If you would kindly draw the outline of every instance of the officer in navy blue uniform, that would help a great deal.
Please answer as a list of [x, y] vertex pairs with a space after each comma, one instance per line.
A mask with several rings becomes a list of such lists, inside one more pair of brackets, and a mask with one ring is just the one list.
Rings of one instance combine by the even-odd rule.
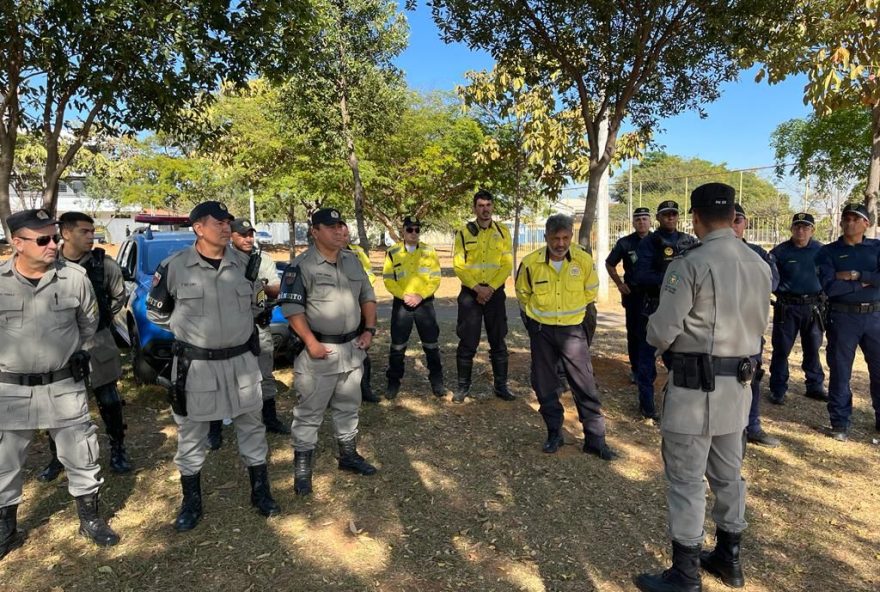
[[780, 277], [773, 314], [772, 344], [773, 348], [770, 367], [770, 401], [776, 404], [783, 404], [788, 387], [789, 372], [788, 359], [799, 333], [803, 355], [802, 368], [806, 378], [806, 396], [817, 400], [828, 401], [824, 385], [825, 377], [819, 354], [824, 332], [824, 296], [816, 270], [816, 256], [823, 244], [813, 239], [814, 217], [808, 213], [802, 212], [794, 215], [791, 227], [791, 238], [775, 247], [771, 252], [775, 259]]
[[[764, 375], [763, 364], [763, 356], [764, 340], [762, 336], [761, 341], [761, 351], [751, 357], [755, 368], [753, 376], [750, 382], [751, 392], [751, 402], [746, 433], [748, 442], [769, 447], [777, 447], [781, 443], [778, 439], [766, 433], [761, 426], [759, 405], [760, 401], [760, 383]], [[745, 240], [744, 234], [748, 224], [748, 219], [743, 207], [739, 204], [735, 204], [735, 216], [733, 224], [734, 234], [740, 239], [770, 267], [771, 275], [771, 289], [776, 291], [779, 281], [779, 274], [773, 256], [760, 246]]]
[[[639, 207], [633, 211], [633, 224], [635, 231], [619, 239], [605, 261], [606, 269], [610, 277], [617, 287], [621, 294], [621, 302], [625, 312], [628, 356], [631, 370], [630, 379], [635, 384], [638, 364], [638, 351], [639, 343], [645, 340], [644, 329], [644, 324], [639, 322], [643, 306], [643, 294], [635, 282], [634, 269], [637, 258], [637, 250], [641, 240], [650, 234], [651, 220], [649, 208]], [[624, 275], [622, 280], [616, 269], [621, 260], [623, 263]], [[638, 332], [641, 326], [642, 332]]]
[[870, 379], [870, 392], [875, 415], [875, 429], [880, 432], [880, 241], [863, 237], [869, 225], [869, 216], [866, 208], [859, 204], [848, 204], [843, 208], [841, 223], [842, 235], [838, 240], [821, 247], [816, 259], [820, 281], [829, 301], [827, 359], [830, 374], [828, 394], [828, 405], [833, 439], [840, 441], [847, 441], [852, 411], [852, 396], [850, 381], [856, 348], [860, 347], [867, 362]]
[[[640, 319], [640, 332], [645, 332], [647, 325], [648, 317], [655, 312], [659, 303], [660, 288], [667, 268], [673, 259], [695, 243], [697, 239], [689, 234], [678, 231], [679, 207], [676, 201], [666, 200], [659, 204], [656, 216], [660, 226], [639, 244], [634, 271], [634, 280], [644, 291], [643, 313]], [[640, 411], [643, 417], [655, 420], [659, 419], [654, 402], [654, 380], [656, 379], [655, 348], [642, 339], [639, 345], [637, 369], [637, 380]], [[663, 362], [668, 366], [667, 359]]]

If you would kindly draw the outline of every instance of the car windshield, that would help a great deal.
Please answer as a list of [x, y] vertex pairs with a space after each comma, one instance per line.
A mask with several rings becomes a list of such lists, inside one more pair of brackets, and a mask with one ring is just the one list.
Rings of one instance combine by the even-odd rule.
[[153, 274], [163, 260], [170, 255], [189, 246], [192, 241], [174, 240], [176, 241], [152, 241], [147, 243], [146, 256], [143, 262], [142, 272], [145, 274]]

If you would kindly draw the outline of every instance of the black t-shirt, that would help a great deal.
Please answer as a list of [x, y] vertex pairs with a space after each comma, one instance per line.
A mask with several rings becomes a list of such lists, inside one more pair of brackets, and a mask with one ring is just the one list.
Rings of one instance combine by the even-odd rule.
[[219, 267], [222, 262], [222, 257], [218, 259], [209, 258], [199, 253], [199, 256], [205, 261], [211, 265], [215, 270], [219, 270]]

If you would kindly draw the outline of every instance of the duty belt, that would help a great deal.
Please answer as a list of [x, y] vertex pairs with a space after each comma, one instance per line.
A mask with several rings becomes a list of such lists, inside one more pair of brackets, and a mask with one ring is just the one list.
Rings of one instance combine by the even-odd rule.
[[72, 377], [72, 372], [70, 368], [63, 368], [56, 371], [39, 374], [24, 374], [0, 372], [0, 382], [22, 386], [41, 386], [67, 379]]
[[786, 293], [777, 293], [776, 295], [778, 303], [779, 302], [790, 305], [811, 305], [820, 303], [821, 299], [821, 294], [806, 294], [802, 295]]
[[[733, 357], [722, 357], [712, 356], [712, 365], [715, 376], [738, 376], [739, 368], [744, 359], [750, 358], [749, 356]], [[673, 351], [672, 356], [672, 360], [682, 360], [688, 358], [699, 358], [701, 354], [678, 353]]]
[[313, 331], [313, 334], [318, 341], [323, 343], [340, 344], [346, 343], [351, 341], [360, 335], [360, 332], [354, 331], [339, 335], [327, 335], [316, 332]]
[[858, 303], [831, 302], [829, 303], [831, 311], [838, 312], [864, 314], [880, 312], [880, 302]]
[[184, 350], [187, 357], [192, 360], [224, 360], [236, 357], [252, 350], [250, 340], [242, 345], [229, 348], [217, 349], [210, 349], [202, 348], [183, 342], [175, 341], [172, 350], [175, 355]]

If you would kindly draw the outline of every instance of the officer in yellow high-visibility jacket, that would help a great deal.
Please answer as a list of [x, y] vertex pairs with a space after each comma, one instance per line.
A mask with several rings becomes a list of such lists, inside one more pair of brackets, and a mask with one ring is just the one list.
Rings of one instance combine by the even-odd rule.
[[458, 386], [452, 402], [464, 402], [470, 390], [473, 361], [480, 339], [483, 321], [485, 321], [493, 373], [495, 395], [504, 400], [515, 399], [507, 387], [508, 367], [508, 352], [505, 339], [508, 330], [506, 313], [504, 285], [512, 270], [513, 262], [511, 237], [506, 227], [492, 220], [493, 196], [487, 190], [480, 190], [473, 197], [473, 208], [476, 218], [457, 230], [454, 237], [454, 272], [463, 284], [458, 299], [457, 334], [460, 340], [457, 350]]
[[561, 361], [573, 394], [585, 437], [583, 451], [611, 461], [615, 456], [605, 441], [605, 424], [594, 380], [584, 321], [587, 304], [595, 301], [599, 282], [594, 262], [590, 254], [580, 248], [571, 248], [573, 219], [562, 214], [555, 214], [547, 219], [545, 227], [546, 246], [531, 253], [522, 260], [516, 278], [516, 293], [530, 338], [531, 360], [531, 381], [540, 405], [539, 410], [547, 426], [548, 436], [543, 448], [545, 453], [555, 453], [564, 442], [561, 432], [563, 421], [563, 407], [559, 400], [557, 364]]
[[[371, 286], [375, 286], [376, 276], [372, 270], [372, 266], [369, 256], [361, 246], [350, 243], [350, 231], [346, 223], [342, 221], [342, 225], [344, 236], [344, 249], [356, 254], [369, 280]], [[363, 365], [363, 374], [361, 382], [361, 388], [362, 400], [366, 402], [377, 403], [381, 400], [378, 396], [373, 393], [371, 386], [371, 362], [368, 351], [366, 355]], [[363, 327], [359, 327], [359, 331], [363, 331]]]
[[404, 372], [405, 354], [414, 322], [425, 353], [429, 374], [429, 380], [434, 396], [444, 397], [446, 392], [443, 382], [442, 366], [438, 340], [439, 328], [434, 307], [434, 294], [440, 285], [441, 273], [439, 258], [434, 248], [420, 241], [421, 221], [408, 215], [403, 222], [403, 240], [388, 249], [383, 268], [383, 276], [386, 288], [394, 297], [391, 315], [389, 366], [386, 372], [388, 383], [386, 397], [391, 400], [397, 396]]

